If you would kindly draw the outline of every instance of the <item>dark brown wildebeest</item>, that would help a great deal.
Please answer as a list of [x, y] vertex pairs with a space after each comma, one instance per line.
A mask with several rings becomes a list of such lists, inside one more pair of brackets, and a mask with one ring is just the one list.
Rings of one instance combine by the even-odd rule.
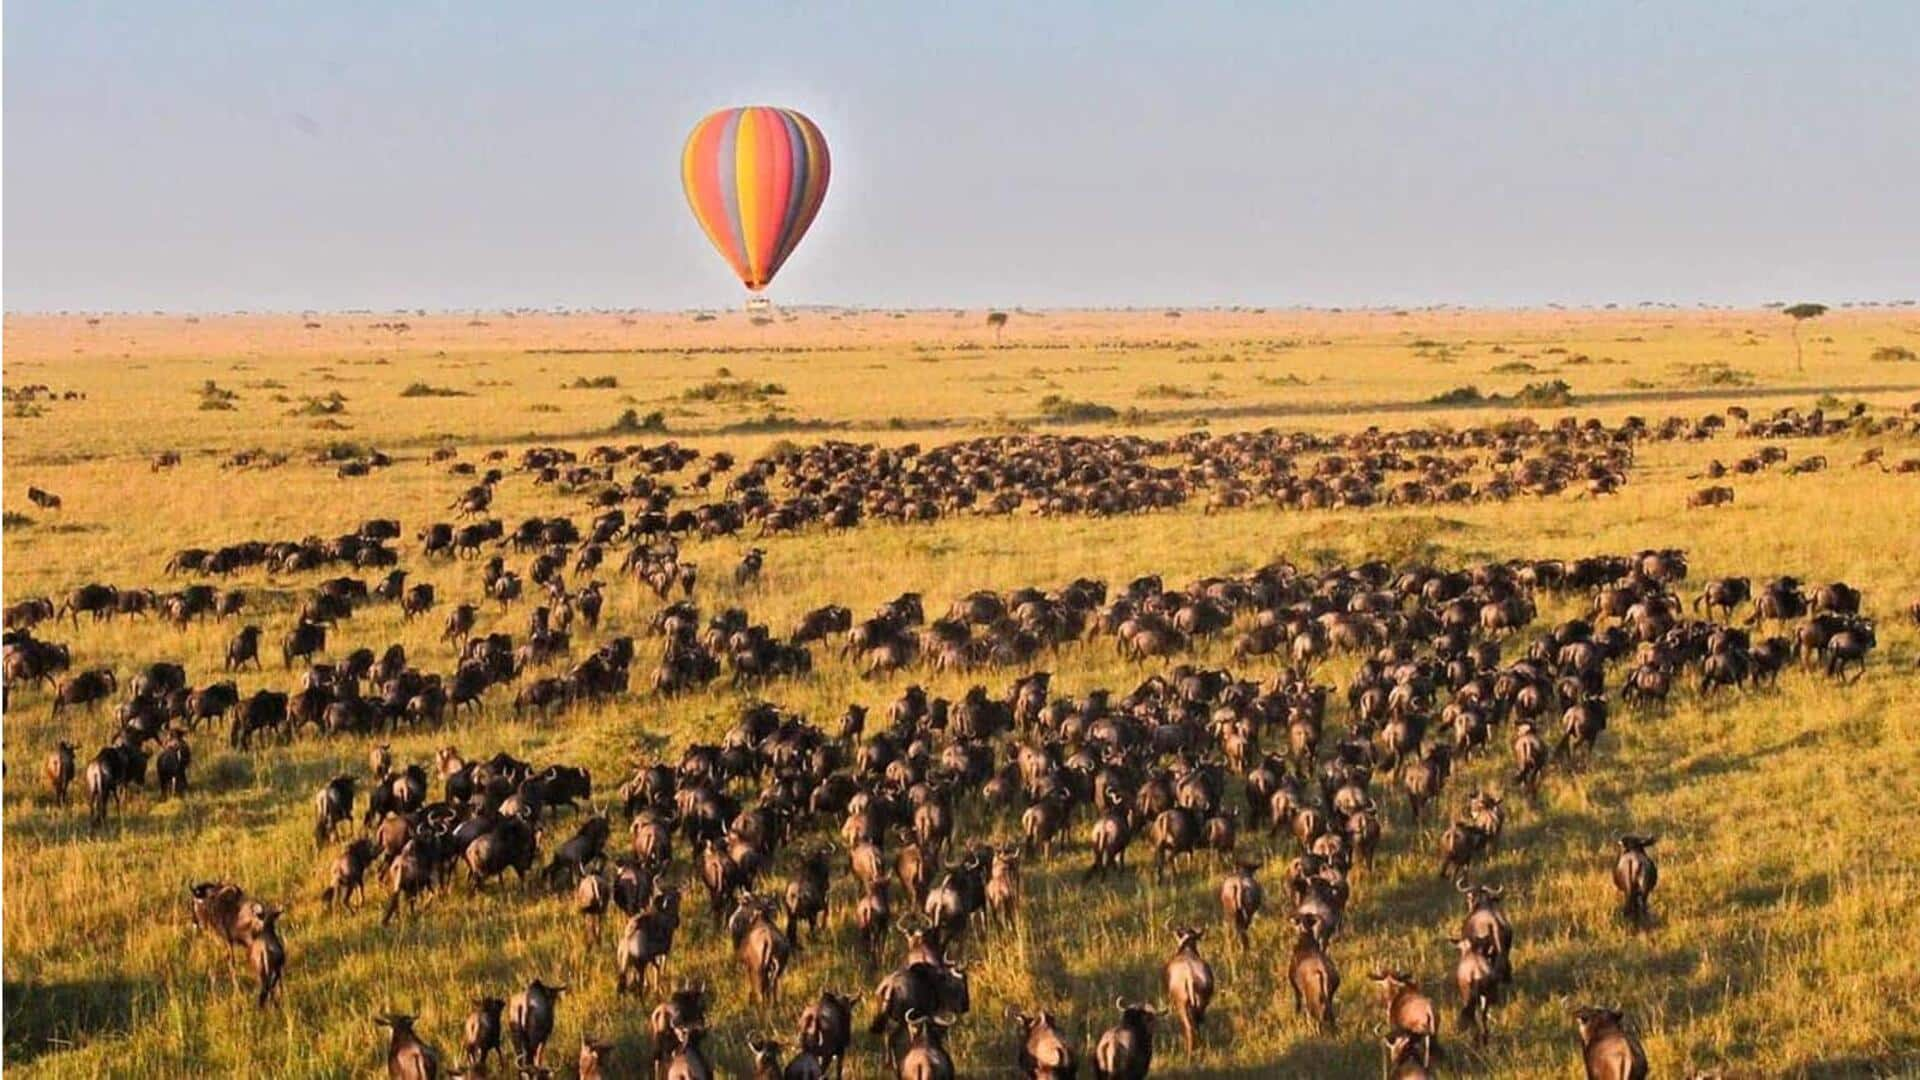
[[1181, 927], [1172, 929], [1177, 941], [1176, 951], [1163, 968], [1163, 984], [1168, 994], [1170, 1006], [1182, 1026], [1187, 1054], [1193, 1054], [1196, 1028], [1203, 1024], [1215, 990], [1215, 979], [1211, 965], [1199, 954], [1199, 942], [1204, 933], [1202, 929]]
[[503, 1015], [507, 1001], [498, 998], [480, 997], [471, 1000], [472, 1010], [465, 1020], [463, 1034], [463, 1060], [470, 1074], [483, 1075], [489, 1058], [499, 1059], [505, 1054], [502, 1047]]
[[280, 907], [253, 903], [253, 930], [247, 944], [250, 963], [258, 982], [257, 1007], [264, 1007], [275, 994], [283, 978], [286, 956], [284, 943], [279, 935], [277, 921], [284, 913]]
[[515, 1049], [516, 1060], [523, 1069], [540, 1068], [546, 1044], [552, 1035], [560, 996], [568, 989], [564, 986], [548, 986], [535, 977], [526, 989], [514, 995], [508, 1005], [506, 1019], [508, 1033]]
[[1439, 1029], [1436, 1009], [1431, 999], [1421, 991], [1410, 973], [1396, 971], [1374, 971], [1369, 978], [1380, 985], [1387, 1009], [1389, 1030], [1404, 1033], [1418, 1041], [1422, 1067], [1430, 1068], [1433, 1055], [1438, 1051]]
[[1623, 914], [1629, 921], [1642, 922], [1650, 916], [1649, 898], [1658, 881], [1658, 868], [1647, 850], [1657, 842], [1657, 836], [1640, 837], [1628, 834], [1619, 837], [1617, 841], [1620, 851], [1612, 873], [1614, 884], [1623, 897]]
[[1325, 942], [1320, 939], [1319, 921], [1309, 916], [1295, 915], [1292, 920], [1298, 933], [1289, 964], [1289, 982], [1292, 990], [1296, 1012], [1307, 1016], [1317, 1032], [1331, 1032], [1336, 1026], [1335, 997], [1340, 984], [1337, 969], [1325, 951]]
[[1234, 931], [1241, 946], [1246, 946], [1251, 926], [1263, 907], [1264, 893], [1254, 875], [1263, 865], [1257, 861], [1240, 861], [1225, 876], [1219, 887], [1219, 898], [1224, 916]]
[[1577, 1009], [1574, 1013], [1582, 1044], [1582, 1060], [1588, 1080], [1646, 1080], [1650, 1075], [1648, 1060], [1637, 1039], [1624, 1028], [1624, 1015], [1619, 1010], [1587, 1006]]
[[391, 1032], [387, 1053], [388, 1074], [391, 1080], [435, 1080], [439, 1075], [439, 1055], [432, 1047], [419, 1038], [413, 1027], [415, 1018], [409, 1015], [388, 1013], [374, 1016], [373, 1021], [377, 1026], [389, 1028]]
[[1498, 1001], [1498, 994], [1501, 983], [1496, 962], [1490, 952], [1489, 943], [1468, 937], [1449, 939], [1459, 951], [1453, 978], [1461, 1005], [1458, 1020], [1461, 1030], [1471, 1030], [1483, 1041], [1489, 1033], [1491, 1010]]
[[52, 796], [57, 803], [63, 806], [67, 804], [69, 788], [75, 776], [76, 770], [74, 745], [63, 740], [58, 742], [54, 750], [50, 752], [44, 767], [44, 773]]
[[408, 587], [400, 599], [403, 619], [408, 620], [425, 613], [433, 607], [435, 602], [435, 589], [431, 583], [421, 582]]
[[27, 497], [36, 506], [44, 510], [58, 510], [62, 508], [62, 499], [56, 494], [31, 486], [27, 490]]
[[57, 716], [68, 706], [83, 706], [90, 707], [105, 699], [118, 688], [115, 673], [109, 668], [95, 668], [76, 673], [58, 684], [51, 702], [51, 714]]
[[1116, 998], [1115, 1006], [1121, 1014], [1118, 1023], [1102, 1033], [1097, 1042], [1092, 1056], [1096, 1080], [1146, 1080], [1150, 1073], [1153, 1054], [1153, 1027], [1161, 1014], [1147, 1002], [1129, 1003], [1123, 998]]
[[773, 920], [774, 903], [742, 892], [737, 907], [728, 921], [728, 932], [755, 999], [766, 1002], [774, 999], [792, 952], [792, 942], [775, 924]]
[[365, 873], [379, 853], [373, 839], [362, 837], [347, 843], [329, 869], [329, 883], [320, 894], [324, 905], [330, 908], [336, 900], [348, 911], [355, 911], [357, 899], [363, 896]]
[[56, 610], [51, 598], [40, 597], [26, 600], [6, 606], [4, 614], [4, 625], [7, 630], [25, 630], [55, 617]]
[[326, 646], [327, 631], [326, 624], [303, 620], [290, 629], [282, 642], [283, 667], [290, 669], [292, 660], [296, 658], [309, 658], [323, 651]]
[[1707, 508], [1733, 504], [1735, 495], [1734, 488], [1722, 485], [1715, 485], [1696, 490], [1688, 496], [1687, 503], [1688, 508]]
[[77, 629], [80, 614], [85, 613], [91, 615], [96, 622], [110, 617], [117, 608], [118, 591], [113, 585], [90, 583], [73, 589], [61, 604], [56, 616], [68, 616]]
[[1059, 1025], [1053, 1013], [1044, 1009], [1031, 1014], [1015, 1010], [1009, 1010], [1009, 1016], [1021, 1029], [1021, 1043], [1018, 1055], [1018, 1070], [1023, 1080], [1069, 1080], [1077, 1074], [1077, 1055], [1073, 1045]]
[[175, 728], [170, 730], [154, 762], [157, 785], [162, 799], [172, 796], [184, 798], [187, 793], [188, 773], [191, 762], [191, 752], [183, 732]]

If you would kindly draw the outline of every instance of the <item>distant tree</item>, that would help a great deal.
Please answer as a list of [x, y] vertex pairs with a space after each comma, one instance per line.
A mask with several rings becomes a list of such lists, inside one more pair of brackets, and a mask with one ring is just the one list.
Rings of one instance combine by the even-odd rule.
[[1804, 321], [1822, 316], [1829, 310], [1827, 306], [1816, 303], [1800, 303], [1783, 308], [1783, 313], [1792, 319], [1792, 334], [1796, 356], [1796, 370], [1803, 370], [1802, 346], [1798, 333], [1799, 325]]
[[991, 311], [987, 316], [987, 325], [992, 328], [995, 334], [996, 345], [1000, 344], [1003, 331], [1008, 321], [1007, 313], [1000, 311]]

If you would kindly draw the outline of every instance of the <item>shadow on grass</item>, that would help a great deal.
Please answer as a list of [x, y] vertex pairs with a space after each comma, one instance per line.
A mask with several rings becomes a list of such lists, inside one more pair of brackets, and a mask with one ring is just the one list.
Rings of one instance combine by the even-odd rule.
[[5, 1061], [8, 1066], [21, 1066], [45, 1055], [71, 1049], [97, 1037], [123, 1035], [132, 1029], [138, 1009], [139, 986], [128, 979], [107, 978], [67, 983], [4, 982]]

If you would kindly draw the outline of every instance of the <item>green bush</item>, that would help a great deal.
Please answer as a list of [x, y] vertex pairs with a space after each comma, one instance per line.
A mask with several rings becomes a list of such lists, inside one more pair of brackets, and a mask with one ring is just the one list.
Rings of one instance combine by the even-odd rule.
[[422, 382], [413, 382], [401, 391], [400, 396], [404, 398], [443, 398], [471, 396], [468, 392], [448, 387], [438, 387]]
[[788, 393], [784, 386], [774, 382], [758, 383], [743, 379], [714, 379], [682, 391], [681, 396], [683, 400], [704, 402], [725, 403], [759, 402]]
[[635, 409], [629, 408], [620, 415], [610, 428], [608, 432], [618, 434], [649, 433], [664, 433], [667, 429], [664, 412], [657, 410], [651, 411], [643, 416]]
[[1468, 385], [1453, 388], [1428, 399], [1429, 404], [1447, 406], [1459, 406], [1481, 404], [1488, 400], [1476, 386]]
[[1570, 385], [1558, 379], [1547, 382], [1526, 384], [1513, 398], [1514, 402], [1522, 407], [1537, 408], [1566, 407], [1573, 405], [1575, 401]]
[[1042, 415], [1051, 423], [1083, 423], [1111, 421], [1119, 418], [1120, 413], [1112, 407], [1089, 401], [1068, 399], [1056, 394], [1048, 394], [1039, 401], [1039, 408]]

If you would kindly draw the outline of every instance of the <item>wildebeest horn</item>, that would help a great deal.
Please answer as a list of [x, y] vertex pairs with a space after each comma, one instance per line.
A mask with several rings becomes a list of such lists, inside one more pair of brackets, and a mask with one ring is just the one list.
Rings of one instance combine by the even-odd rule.
[[1123, 996], [1117, 995], [1114, 1002], [1116, 1009], [1123, 1012], [1127, 1010], [1127, 1006]]

